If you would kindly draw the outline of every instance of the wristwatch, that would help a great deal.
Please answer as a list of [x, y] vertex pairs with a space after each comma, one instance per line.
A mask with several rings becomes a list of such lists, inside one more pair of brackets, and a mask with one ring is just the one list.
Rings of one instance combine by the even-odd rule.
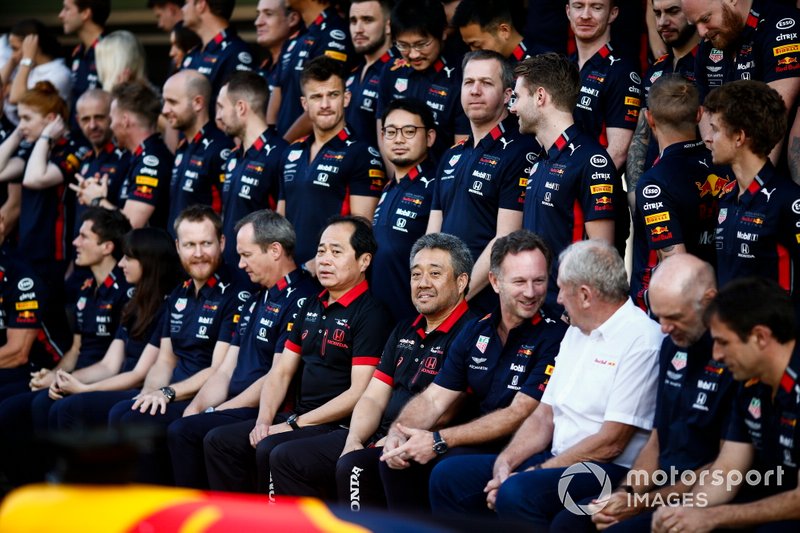
[[287, 418], [286, 422], [292, 429], [293, 430], [298, 430], [301, 428], [300, 427], [297, 422], [298, 416], [297, 414], [292, 414]]
[[166, 397], [168, 403], [172, 402], [175, 398], [176, 397], [176, 393], [174, 389], [171, 387], [168, 386], [160, 388], [160, 392]]
[[449, 449], [447, 444], [438, 431], [433, 433], [433, 437], [434, 441], [433, 446], [433, 451], [438, 455], [444, 455]]
[[93, 198], [90, 202], [90, 206], [95, 207], [100, 207], [102, 202], [105, 198], [100, 196]]
[[19, 63], [21, 66], [30, 67], [33, 65], [33, 59], [31, 58], [22, 58]]

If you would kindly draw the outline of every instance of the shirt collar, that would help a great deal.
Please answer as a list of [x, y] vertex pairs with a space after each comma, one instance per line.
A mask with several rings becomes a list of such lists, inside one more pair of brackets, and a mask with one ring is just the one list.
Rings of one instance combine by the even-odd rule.
[[[461, 300], [444, 321], [432, 331], [444, 333], [449, 333], [452, 328], [469, 310], [466, 300]], [[419, 326], [425, 318], [421, 313], [411, 325], [415, 327]], [[426, 333], [423, 327], [420, 327], [416, 330], [420, 337], [424, 338], [426, 337]]]
[[[348, 307], [351, 303], [368, 290], [369, 286], [367, 280], [363, 280], [358, 284], [349, 290], [333, 303], [339, 304], [344, 307]], [[326, 288], [318, 296], [324, 307], [328, 307], [328, 302], [327, 300], [329, 292]]]

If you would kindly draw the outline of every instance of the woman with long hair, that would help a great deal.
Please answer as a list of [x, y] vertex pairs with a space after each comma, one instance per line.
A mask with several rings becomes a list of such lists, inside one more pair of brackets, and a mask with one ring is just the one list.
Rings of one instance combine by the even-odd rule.
[[125, 30], [118, 30], [107, 35], [98, 42], [95, 49], [95, 59], [98, 76], [104, 90], [111, 92], [115, 86], [121, 83], [133, 81], [141, 81], [147, 83], [145, 54], [143, 46], [134, 34]]
[[50, 391], [51, 398], [58, 399], [49, 410], [48, 424], [51, 429], [62, 429], [80, 426], [105, 425], [109, 409], [117, 402], [134, 396], [157, 357], [162, 334], [161, 319], [165, 312], [164, 299], [177, 284], [182, 272], [173, 240], [162, 229], [149, 228], [133, 229], [126, 237], [123, 257], [120, 264], [127, 281], [135, 286], [135, 292], [123, 311], [121, 324], [114, 340], [101, 361], [72, 373], [58, 371], [55, 382]]

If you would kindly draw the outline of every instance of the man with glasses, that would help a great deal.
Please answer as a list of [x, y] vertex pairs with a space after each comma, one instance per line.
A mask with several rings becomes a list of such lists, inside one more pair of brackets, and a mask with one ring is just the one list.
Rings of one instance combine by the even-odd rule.
[[472, 134], [466, 141], [458, 143], [445, 153], [439, 165], [428, 232], [443, 232], [456, 235], [468, 245], [475, 262], [467, 295], [472, 308], [484, 314], [492, 312], [497, 305], [497, 295], [490, 289], [488, 276], [490, 251], [496, 239], [521, 228], [525, 189], [529, 169], [540, 148], [534, 137], [520, 134], [516, 117], [509, 114], [508, 107], [512, 92], [513, 74], [510, 66], [499, 53], [488, 50], [480, 50], [466, 54], [464, 60], [461, 103], [469, 121]]
[[402, 57], [395, 60], [384, 73], [380, 85], [377, 115], [382, 116], [388, 104], [395, 99], [416, 98], [424, 101], [433, 113], [438, 135], [432, 153], [436, 159], [455, 142], [465, 139], [469, 132], [469, 124], [459, 101], [461, 81], [461, 66], [443, 56], [443, 36], [446, 25], [444, 10], [439, 0], [402, 0], [396, 4], [391, 16], [391, 34]]
[[295, 228], [297, 234], [296, 261], [308, 262], [307, 267], [314, 271], [314, 258], [319, 235], [329, 217], [342, 213], [360, 216], [371, 221], [381, 192], [385, 183], [385, 173], [377, 149], [353, 138], [345, 123], [344, 113], [351, 95], [346, 92], [341, 62], [323, 55], [306, 63], [301, 80], [303, 90], [302, 103], [314, 129], [311, 135], [290, 145], [284, 152], [277, 211], [286, 216]]

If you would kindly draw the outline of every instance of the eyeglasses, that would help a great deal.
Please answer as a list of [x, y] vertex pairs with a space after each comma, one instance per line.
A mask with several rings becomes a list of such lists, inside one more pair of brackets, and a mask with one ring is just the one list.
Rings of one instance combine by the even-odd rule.
[[418, 129], [426, 129], [422, 126], [406, 125], [399, 128], [391, 126], [382, 128], [382, 132], [384, 136], [387, 140], [391, 140], [395, 138], [398, 132], [401, 132], [403, 137], [410, 140], [414, 138]]
[[429, 40], [412, 44], [401, 42], [395, 42], [395, 47], [402, 53], [410, 51], [412, 49], [418, 52], [424, 51], [433, 41], [433, 39], [429, 39]]

